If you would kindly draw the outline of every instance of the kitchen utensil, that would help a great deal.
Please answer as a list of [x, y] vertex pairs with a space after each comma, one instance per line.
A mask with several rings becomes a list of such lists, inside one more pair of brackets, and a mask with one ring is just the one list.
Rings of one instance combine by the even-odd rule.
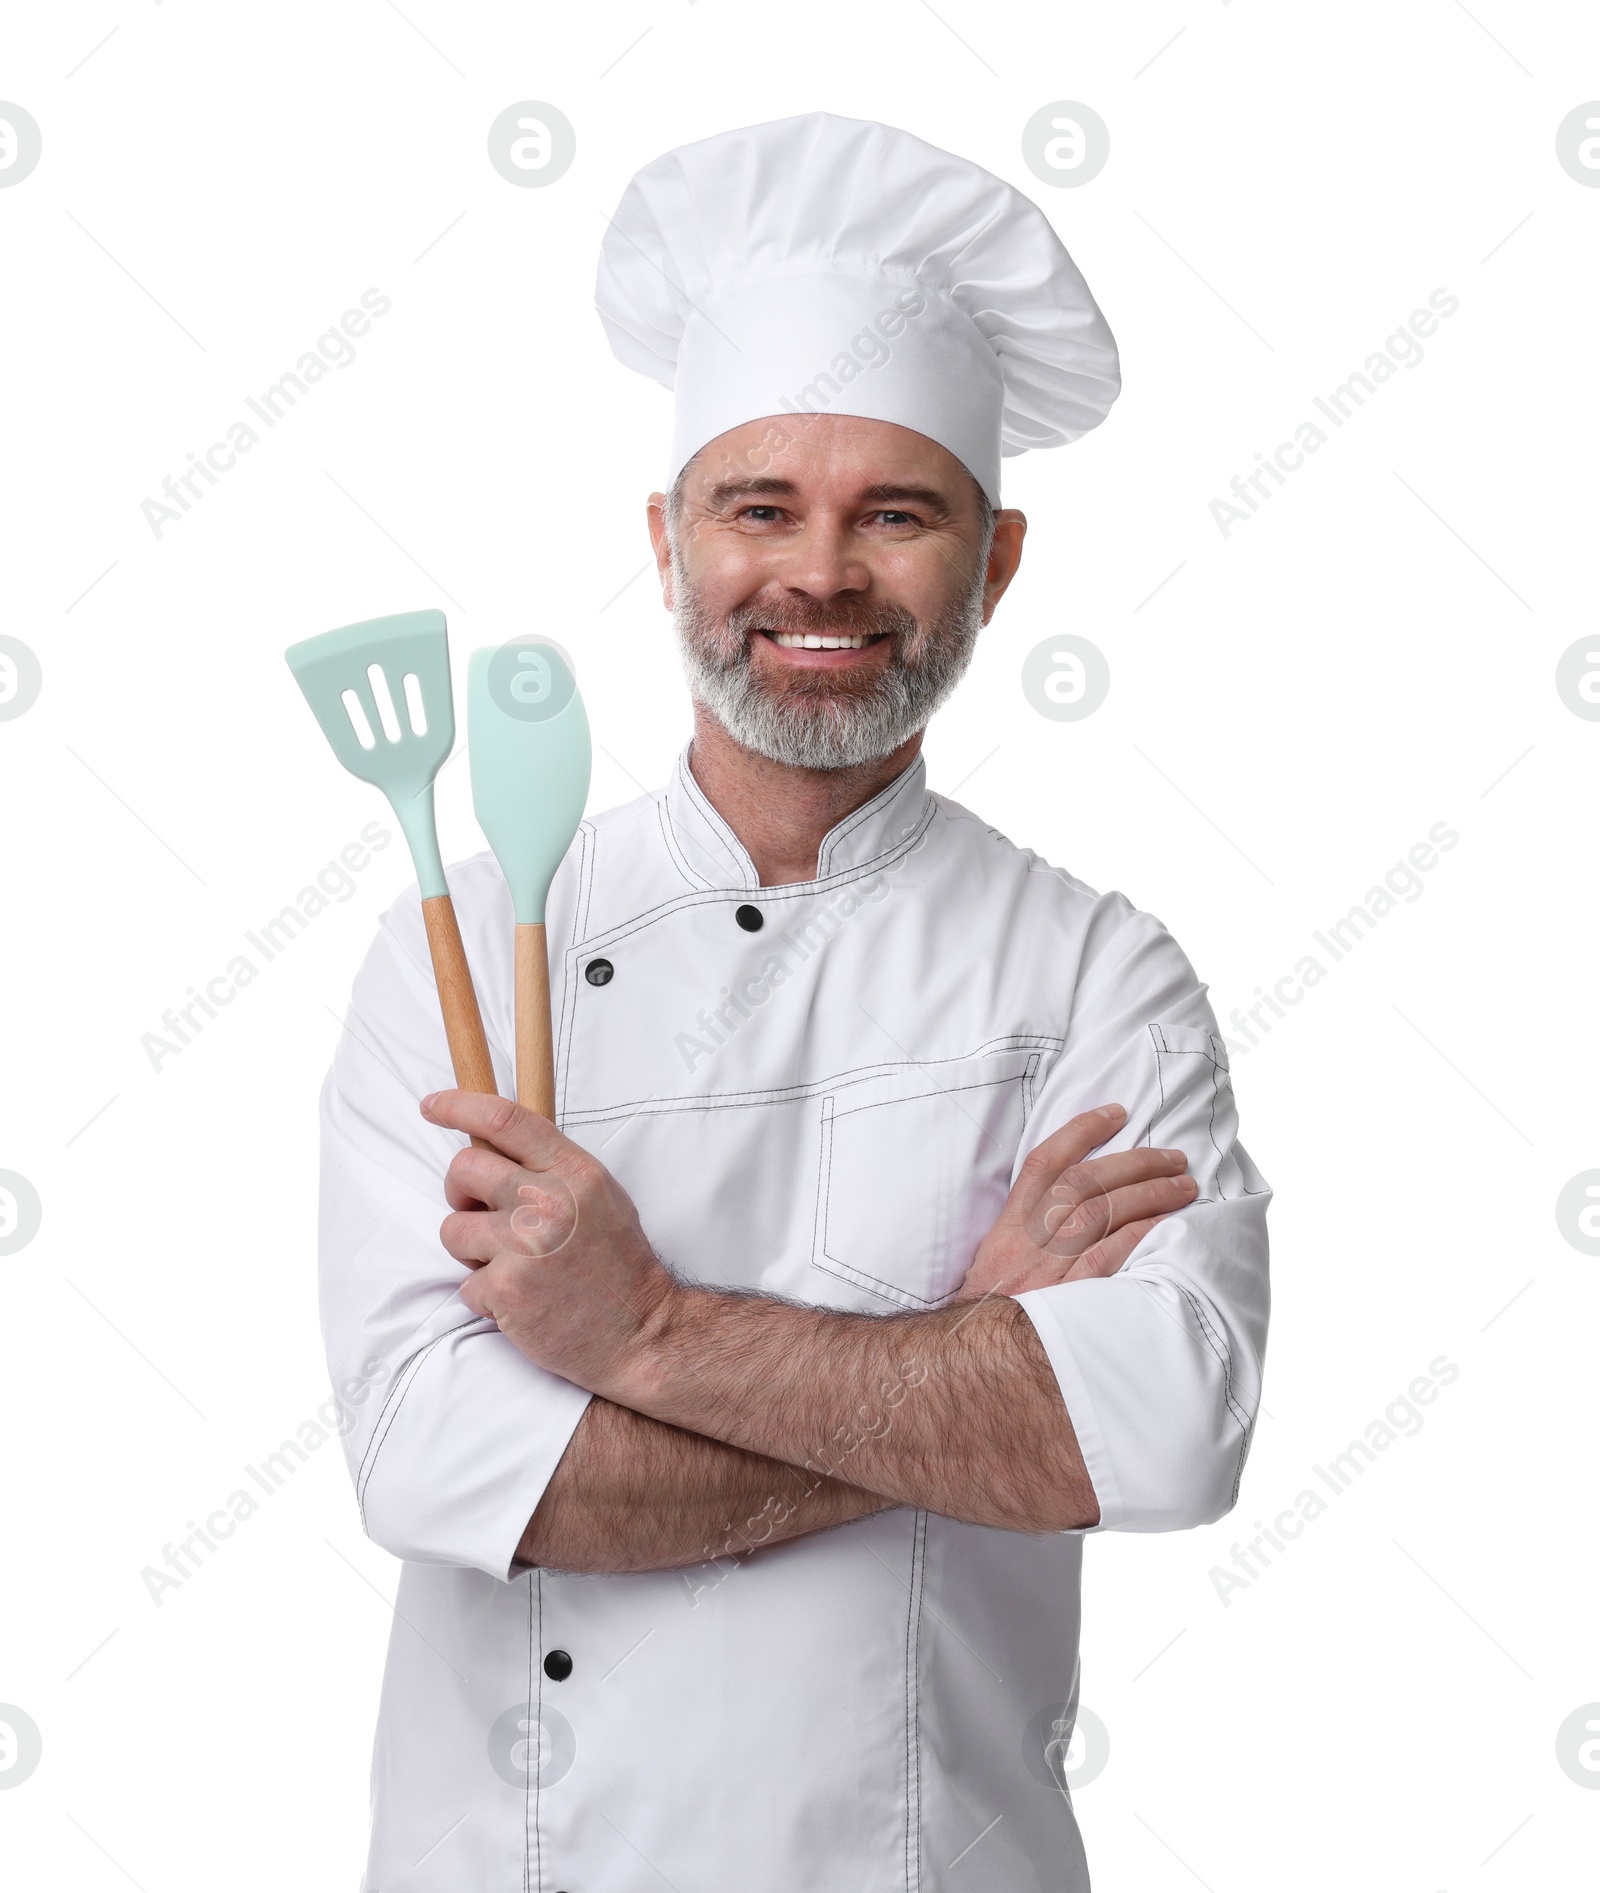
[[407, 841], [419, 879], [422, 911], [457, 1087], [492, 1094], [498, 1089], [437, 841], [432, 783], [454, 744], [454, 721], [446, 621], [441, 611], [429, 609], [360, 622], [301, 641], [285, 651], [287, 662], [340, 763], [355, 776], [380, 788], [388, 798]]
[[569, 658], [553, 641], [531, 635], [471, 654], [468, 676], [468, 737], [474, 809], [511, 891], [515, 915], [514, 972], [517, 1097], [522, 1104], [554, 1121], [555, 1105], [545, 906], [550, 883], [579, 826], [588, 792], [591, 764], [590, 730]]

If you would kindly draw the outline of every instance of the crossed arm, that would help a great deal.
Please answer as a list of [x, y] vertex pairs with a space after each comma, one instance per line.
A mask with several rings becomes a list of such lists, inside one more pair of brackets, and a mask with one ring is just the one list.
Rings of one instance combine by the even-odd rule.
[[422, 1101], [428, 1119], [487, 1139], [495, 1148], [461, 1150], [448, 1170], [444, 1247], [472, 1270], [461, 1296], [474, 1313], [491, 1317], [530, 1359], [595, 1394], [521, 1541], [520, 1561], [575, 1571], [616, 1572], [684, 1566], [829, 1528], [890, 1506], [913, 1505], [973, 1523], [1032, 1533], [1079, 1529], [1098, 1523], [1098, 1504], [1047, 1355], [1014, 1296], [1030, 1288], [1114, 1273], [1150, 1227], [1195, 1197], [1183, 1152], [1142, 1149], [1090, 1158], [1124, 1121], [1115, 1105], [1074, 1119], [1032, 1153], [954, 1301], [930, 1314], [853, 1315], [678, 1282], [653, 1254], [628, 1196], [596, 1160], [542, 1119], [502, 1099], [450, 1090]]

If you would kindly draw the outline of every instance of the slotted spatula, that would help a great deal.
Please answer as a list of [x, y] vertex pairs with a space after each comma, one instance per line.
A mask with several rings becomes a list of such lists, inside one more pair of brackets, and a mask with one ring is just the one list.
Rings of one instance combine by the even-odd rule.
[[516, 921], [514, 971], [517, 1097], [522, 1105], [554, 1121], [555, 1104], [545, 905], [550, 883], [580, 824], [589, 786], [591, 755], [588, 722], [569, 659], [555, 643], [537, 636], [473, 652], [469, 662], [469, 749], [474, 809], [511, 891]]
[[285, 651], [287, 662], [340, 763], [355, 776], [384, 790], [406, 838], [419, 879], [422, 909], [456, 1084], [463, 1089], [494, 1094], [498, 1089], [438, 845], [432, 783], [454, 744], [454, 721], [446, 621], [439, 610], [424, 610], [364, 621], [300, 641]]

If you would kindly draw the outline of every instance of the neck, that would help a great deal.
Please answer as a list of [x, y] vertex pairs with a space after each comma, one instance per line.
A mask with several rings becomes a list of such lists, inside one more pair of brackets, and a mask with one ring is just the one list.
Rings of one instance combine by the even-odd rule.
[[831, 829], [886, 788], [911, 764], [921, 748], [922, 732], [918, 732], [890, 754], [874, 761], [836, 770], [813, 770], [776, 762], [738, 744], [713, 715], [697, 702], [694, 706], [695, 730], [689, 761], [694, 780], [749, 853], [763, 887], [815, 880], [819, 846]]

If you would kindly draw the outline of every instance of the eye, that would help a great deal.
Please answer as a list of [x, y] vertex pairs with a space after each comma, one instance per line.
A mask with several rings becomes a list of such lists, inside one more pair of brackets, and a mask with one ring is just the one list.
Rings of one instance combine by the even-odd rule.
[[892, 526], [898, 526], [918, 523], [914, 515], [898, 509], [880, 509], [872, 517]]
[[779, 517], [780, 509], [773, 505], [763, 505], [757, 504], [742, 508], [739, 517], [755, 520], [755, 523], [770, 523]]

